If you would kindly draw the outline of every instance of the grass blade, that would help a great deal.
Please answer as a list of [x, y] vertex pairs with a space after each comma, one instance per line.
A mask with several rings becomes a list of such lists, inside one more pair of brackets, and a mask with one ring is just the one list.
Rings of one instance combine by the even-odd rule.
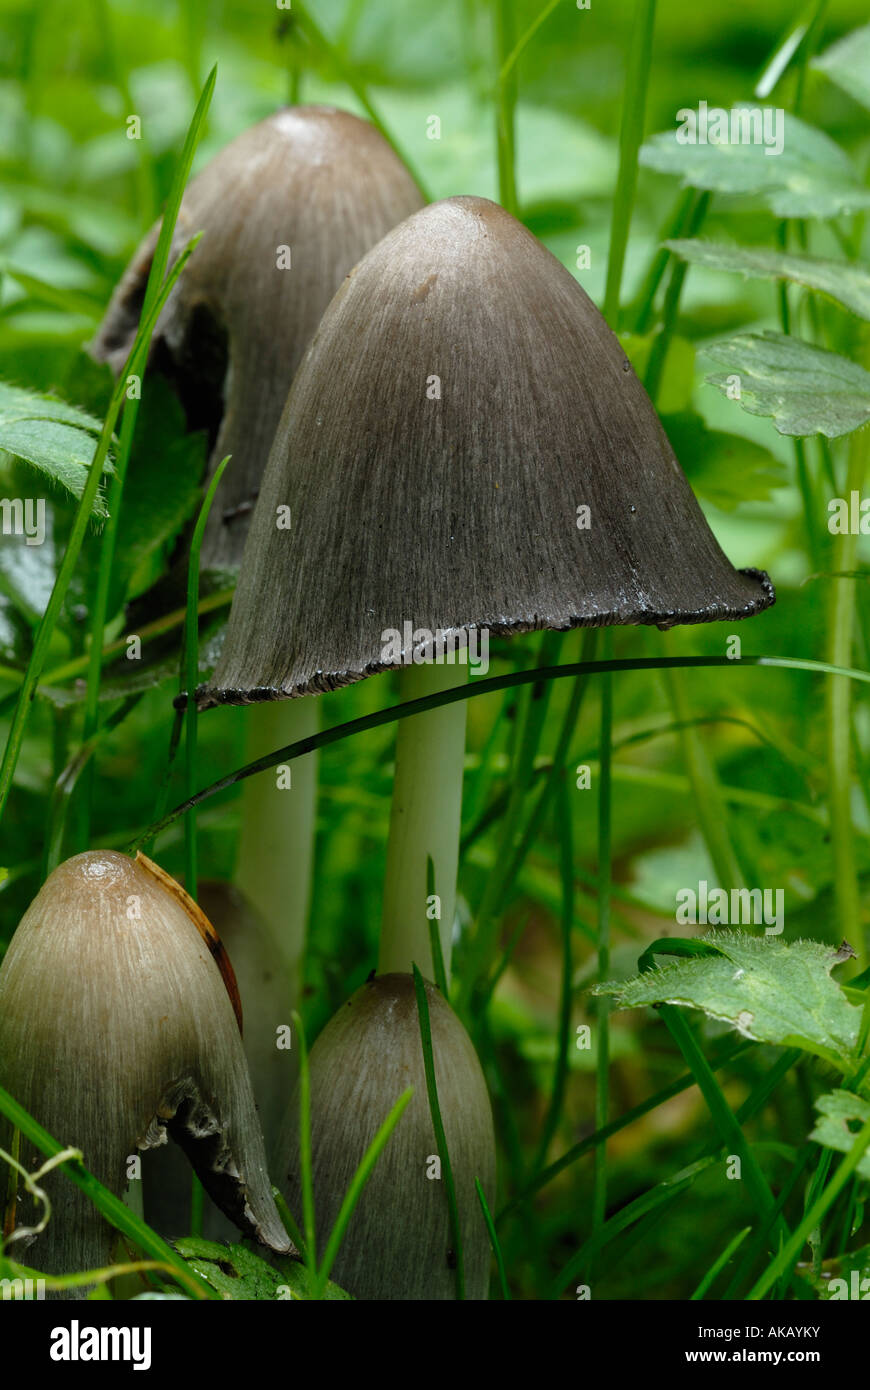
[[312, 1298], [319, 1299], [323, 1296], [334, 1262], [356, 1205], [376, 1163], [415, 1092], [413, 1087], [408, 1087], [399, 1098], [378, 1130], [363, 1156], [346, 1193], [328, 1240], [317, 1275]]
[[[221, 461], [210, 483], [197, 520], [191, 543], [187, 582], [187, 604], [184, 641], [184, 658], [182, 666], [182, 693], [187, 692], [185, 738], [186, 764], [186, 792], [189, 799], [194, 793], [197, 775], [197, 724], [198, 712], [195, 698], [199, 666], [198, 617], [200, 552], [210, 510], [217, 490], [229, 460], [229, 455]], [[196, 901], [198, 882], [198, 862], [195, 809], [185, 818], [186, 876], [186, 890]]]
[[231, 771], [176, 807], [146, 829], [128, 847], [131, 852], [166, 829], [190, 809], [252, 775], [356, 735], [461, 699], [475, 698], [511, 687], [545, 682], [574, 676], [599, 674], [604, 672], [707, 668], [736, 669], [753, 667], [798, 670], [816, 674], [841, 675], [864, 684], [870, 684], [870, 672], [804, 658], [769, 656], [742, 656], [739, 660], [723, 656], [687, 656], [681, 657], [636, 658], [577, 662], [512, 672], [478, 681], [472, 686], [464, 685], [376, 711], [305, 737]]
[[752, 1230], [751, 1226], [743, 1229], [730, 1241], [704, 1276], [691, 1296], [689, 1301], [698, 1301], [702, 1300], [728, 1262]]
[[[99, 715], [99, 693], [104, 639], [123, 493], [139, 408], [139, 397], [125, 401], [119, 451], [115, 463], [115, 473], [110, 487], [109, 514], [101, 544], [96, 588], [90, 623], [90, 649], [87, 673], [83, 738], [86, 743], [96, 731]], [[213, 68], [201, 93], [176, 166], [146, 287], [141, 318], [146, 321], [155, 304], [166, 274], [178, 216], [193, 159], [210, 105], [216, 81], [216, 68]], [[120, 379], [125, 385], [129, 375], [143, 376], [151, 337], [143, 338], [140, 328], [129, 362]], [[89, 798], [85, 798], [79, 821], [79, 848], [86, 848], [89, 842]]]
[[0, 819], [5, 810], [23, 740], [28, 717], [44, 665], [55, 626], [78, 560], [126, 387], [127, 370], [137, 357], [141, 343], [149, 341], [161, 309], [196, 245], [198, 238], [194, 238], [180, 255], [164, 284], [149, 315], [140, 326], [139, 334], [114, 392], [85, 486], [76, 511], [68, 544], [46, 608], [39, 625], [28, 665], [20, 689], [0, 769]]
[[[80, 1159], [69, 1158], [59, 1165], [61, 1172], [85, 1193], [102, 1216], [147, 1255], [172, 1269], [174, 1277], [186, 1286], [196, 1298], [214, 1299], [220, 1296], [204, 1283], [169, 1245], [139, 1218], [92, 1174]], [[54, 1138], [4, 1089], [0, 1086], [0, 1111], [48, 1158], [53, 1158], [65, 1151], [62, 1145]]]
[[505, 1266], [502, 1252], [495, 1226], [480, 1180], [476, 1176], [475, 1185], [497, 1266], [503, 1299], [509, 1301], [511, 1296], [507, 1280]]
[[438, 1099], [430, 1021], [423, 977], [415, 963], [413, 971], [429, 1106], [445, 1183], [455, 1259], [456, 1293], [458, 1301], [464, 1300], [465, 1295], [462, 1241], [456, 1193], [445, 1133]]

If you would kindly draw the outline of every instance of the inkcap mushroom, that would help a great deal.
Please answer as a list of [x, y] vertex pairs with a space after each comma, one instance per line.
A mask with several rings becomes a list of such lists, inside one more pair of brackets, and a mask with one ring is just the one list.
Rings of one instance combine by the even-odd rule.
[[[321, 1253], [358, 1164], [383, 1121], [408, 1085], [415, 1091], [363, 1189], [338, 1254], [331, 1277], [358, 1300], [453, 1300], [456, 1296], [455, 1256], [446, 1193], [429, 1106], [414, 981], [411, 975], [393, 974], [369, 979], [341, 1008], [319, 1035], [310, 1054], [312, 1165], [318, 1249]], [[468, 1034], [439, 991], [426, 983], [438, 1097], [456, 1191], [466, 1298], [481, 1301], [489, 1296], [490, 1243], [474, 1181], [479, 1178], [490, 1207], [495, 1193], [495, 1144], [490, 1103], [481, 1067]], [[302, 1211], [298, 1132], [299, 1098], [297, 1090], [289, 1111], [287, 1202], [298, 1216]]]
[[[419, 697], [457, 680], [455, 644], [547, 628], [636, 624], [671, 625], [747, 618], [775, 601], [765, 573], [734, 569], [718, 546], [653, 407], [616, 337], [576, 280], [530, 232], [498, 205], [480, 198], [456, 197], [428, 206], [386, 235], [338, 290], [296, 377], [271, 450], [218, 668], [199, 694], [201, 705], [277, 700], [327, 690], [389, 668], [403, 668], [402, 698]], [[433, 977], [425, 912], [429, 855], [442, 904], [440, 943], [449, 970], [464, 740], [464, 700], [400, 724], [379, 971], [409, 971], [413, 962]], [[276, 508], [290, 506], [292, 529], [276, 529]]]
[[[243, 1232], [278, 1252], [290, 1245], [272, 1200], [263, 1144], [234, 1004], [232, 971], [210, 924], [178, 885], [142, 855], [134, 861], [119, 853], [93, 850], [65, 861], [52, 873], [22, 919], [0, 968], [0, 1083], [61, 1143], [81, 1149], [86, 1166], [119, 1197], [125, 1193], [132, 1158], [172, 1137], [182, 1146], [210, 1196]], [[81, 1192], [61, 1174], [51, 1173], [41, 1181], [54, 1207], [49, 1223], [26, 1254], [27, 1262], [46, 1273], [69, 1273], [107, 1264], [116, 1234]], [[32, 1172], [43, 1160], [22, 1135], [21, 1162]], [[25, 1201], [17, 1224], [33, 1225]]]

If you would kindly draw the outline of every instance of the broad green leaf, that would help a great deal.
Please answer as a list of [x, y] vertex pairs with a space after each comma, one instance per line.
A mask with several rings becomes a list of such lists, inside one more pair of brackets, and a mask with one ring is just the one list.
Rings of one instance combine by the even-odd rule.
[[725, 369], [706, 378], [751, 414], [771, 417], [778, 432], [784, 435], [801, 436], [819, 433], [834, 439], [864, 425], [870, 418], [870, 374], [859, 365], [839, 355], [789, 336], [766, 331], [763, 335], [742, 334], [704, 346], [703, 353]]
[[708, 429], [700, 417], [691, 413], [662, 416], [662, 422], [674, 451], [695, 491], [715, 505], [725, 510], [732, 510], [745, 501], [768, 500], [774, 490], [785, 485], [787, 481], [785, 466], [762, 446], [742, 436]]
[[778, 937], [753, 937], [743, 932], [712, 932], [700, 939], [717, 953], [694, 958], [682, 958], [622, 982], [609, 982], [597, 986], [593, 993], [614, 995], [617, 1009], [665, 1003], [700, 1009], [711, 1017], [730, 1023], [743, 1035], [756, 1041], [799, 1048], [822, 1057], [844, 1071], [852, 1063], [862, 1011], [850, 1004], [830, 972], [843, 958], [841, 954], [815, 941], [782, 942]]
[[[853, 1147], [857, 1134], [870, 1118], [870, 1102], [848, 1091], [838, 1090], [818, 1098], [815, 1103], [819, 1118], [810, 1136], [815, 1141], [838, 1152], [846, 1153]], [[862, 1177], [870, 1179], [870, 1145], [859, 1163], [857, 1171]]]
[[667, 248], [686, 261], [713, 270], [740, 272], [747, 277], [771, 279], [785, 279], [822, 293], [835, 300], [862, 318], [870, 320], [870, 267], [754, 247], [731, 246], [690, 239], [675, 239], [663, 243]]
[[[870, 191], [862, 185], [848, 155], [821, 131], [786, 113], [782, 119], [783, 148], [780, 153], [767, 153], [768, 147], [761, 141], [750, 143], [682, 143], [677, 139], [679, 127], [652, 136], [640, 150], [640, 162], [648, 168], [680, 177], [683, 185], [727, 194], [760, 196], [778, 217], [826, 218], [840, 216], [870, 206]], [[767, 111], [769, 123], [774, 117], [773, 108], [747, 108], [751, 111]], [[732, 109], [735, 121], [740, 120], [739, 108]]]
[[[175, 1241], [175, 1248], [190, 1264], [194, 1271], [225, 1298], [233, 1300], [307, 1301], [310, 1295], [309, 1273], [304, 1264], [285, 1258], [277, 1269], [241, 1244], [225, 1245], [194, 1237], [187, 1237]], [[349, 1300], [351, 1296], [330, 1282], [324, 1294], [326, 1300]]]
[[[50, 396], [32, 392], [0, 382], [0, 448], [35, 468], [77, 498], [81, 497], [102, 423], [77, 408]], [[107, 516], [105, 500], [99, 493], [94, 505], [94, 514], [101, 517]], [[108, 462], [103, 472], [111, 472]]]
[[811, 66], [823, 72], [837, 85], [865, 107], [870, 108], [870, 24], [841, 38], [822, 54], [812, 60]]

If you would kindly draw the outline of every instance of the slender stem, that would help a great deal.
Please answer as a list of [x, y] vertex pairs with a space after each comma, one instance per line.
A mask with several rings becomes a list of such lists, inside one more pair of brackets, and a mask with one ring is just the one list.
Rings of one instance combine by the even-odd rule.
[[500, 203], [515, 217], [517, 212], [517, 199], [515, 157], [515, 114], [517, 85], [515, 64], [508, 61], [515, 44], [514, 0], [494, 0], [495, 51], [497, 75], [496, 128]]
[[[310, 899], [317, 808], [318, 756], [316, 752], [301, 758], [276, 776], [268, 771], [246, 782], [241, 801], [241, 831], [234, 880], [265, 922], [280, 953], [286, 985], [287, 1008], [300, 1007], [302, 973]], [[253, 759], [277, 747], [318, 733], [320, 705], [315, 697], [271, 702], [247, 710], [246, 757]]]
[[[391, 809], [378, 968], [379, 973], [410, 973], [415, 961], [431, 980], [435, 978], [427, 925], [436, 912], [445, 971], [449, 981], [457, 878], [467, 701], [461, 700], [403, 721], [397, 734], [394, 790]], [[406, 667], [399, 678], [402, 700], [418, 699], [466, 684], [468, 666], [434, 662]], [[427, 900], [427, 870], [431, 856], [440, 901], [430, 905]]]
[[[840, 676], [827, 681], [828, 786], [834, 895], [841, 929], [857, 953], [856, 970], [863, 970], [867, 962], [852, 820], [851, 731], [851, 683]], [[830, 582], [829, 633], [828, 654], [831, 665], [843, 665], [850, 659], [854, 628], [856, 586], [851, 579], [835, 579]], [[861, 492], [867, 471], [870, 430], [866, 428], [853, 432], [850, 441], [846, 494], [847, 500], [853, 491]], [[835, 536], [831, 568], [835, 573], [856, 568], [858, 536], [849, 532]]]
[[648, 80], [651, 63], [655, 15], [655, 0], [637, 0], [632, 28], [623, 104], [620, 138], [620, 161], [613, 207], [604, 309], [604, 315], [612, 327], [616, 329], [623, 269], [637, 182], [638, 154], [643, 134]]
[[[610, 967], [611, 811], [611, 759], [613, 716], [613, 675], [609, 673], [602, 677], [601, 694], [599, 794], [598, 799], [598, 889], [597, 912], [598, 940], [598, 980], [607, 980]], [[598, 1131], [607, 1125], [609, 1109], [609, 1002], [604, 996], [597, 1001], [597, 1047], [595, 1113], [595, 1126]], [[606, 1144], [596, 1147], [594, 1158], [594, 1182], [591, 1224], [593, 1231], [603, 1225], [606, 1216], [607, 1194], [607, 1157]], [[613, 632], [607, 629], [602, 644], [604, 660], [613, 655]]]

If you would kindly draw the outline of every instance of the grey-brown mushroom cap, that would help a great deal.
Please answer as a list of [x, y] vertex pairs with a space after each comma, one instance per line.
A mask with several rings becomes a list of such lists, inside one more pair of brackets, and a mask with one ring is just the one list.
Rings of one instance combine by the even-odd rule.
[[[380, 1156], [359, 1199], [334, 1264], [332, 1278], [356, 1298], [371, 1300], [450, 1300], [456, 1297], [450, 1220], [443, 1176], [436, 1176], [432, 1164], [438, 1152], [429, 1106], [414, 982], [409, 974], [386, 974], [365, 982], [332, 1018], [317, 1039], [310, 1055], [312, 1167], [318, 1246], [325, 1244], [360, 1160], [395, 1103], [410, 1085], [415, 1092]], [[489, 1205], [494, 1201], [496, 1179], [496, 1153], [491, 1106], [481, 1066], [465, 1028], [434, 985], [426, 984], [439, 1103], [455, 1185], [462, 1244], [467, 1299], [483, 1300], [488, 1296], [491, 1249], [474, 1181], [479, 1178]], [[299, 1085], [288, 1107], [285, 1193], [291, 1209], [299, 1217], [302, 1199], [299, 1160]]]
[[[290, 1245], [272, 1200], [263, 1143], [236, 1017], [217, 965], [185, 908], [142, 866], [118, 853], [99, 851], [78, 855], [59, 866], [43, 886], [17, 928], [0, 971], [0, 1082], [60, 1143], [82, 1149], [86, 1166], [118, 1196], [127, 1186], [129, 1160], [140, 1151], [166, 1142], [167, 1131], [182, 1145], [211, 1195], [243, 1231], [273, 1248], [286, 1251]], [[67, 1273], [108, 1263], [115, 1234], [84, 1195], [57, 1171], [41, 1181], [55, 1206], [47, 1227], [30, 1249], [14, 1245], [17, 1257], [47, 1273]], [[22, 1138], [21, 1160], [31, 1172], [45, 1160]]]
[[[196, 231], [205, 232], [159, 320], [152, 343], [152, 360], [174, 380], [192, 423], [218, 429], [210, 456], [209, 477], [225, 455], [233, 455], [211, 513], [202, 551], [204, 568], [233, 569], [240, 563], [246, 533], [274, 434], [294, 373], [334, 292], [354, 265], [383, 235], [422, 205], [422, 197], [407, 169], [377, 130], [365, 120], [331, 107], [307, 106], [281, 109], [240, 135], [209, 162], [191, 182], [184, 197], [174, 240], [174, 256]], [[119, 373], [133, 344], [160, 225], [145, 237], [116, 290], [90, 351]]]
[[[202, 706], [288, 697], [336, 687], [408, 661], [385, 646], [387, 633], [406, 629], [454, 634], [485, 627], [495, 634], [585, 626], [694, 623], [750, 617], [775, 601], [765, 573], [734, 570], [712, 533], [648, 397], [614, 335], [580, 285], [534, 236], [502, 208], [481, 198], [457, 197], [429, 206], [393, 230], [363, 260], [334, 297], [294, 382], [273, 446], [249, 536], [224, 648], [214, 676], [199, 693]], [[290, 508], [291, 528], [277, 526], [278, 507]]]

